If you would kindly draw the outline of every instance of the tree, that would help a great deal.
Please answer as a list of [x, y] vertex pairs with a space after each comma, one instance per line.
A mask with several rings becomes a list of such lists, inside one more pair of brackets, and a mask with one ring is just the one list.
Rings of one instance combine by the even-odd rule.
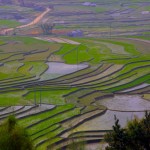
[[115, 124], [113, 127], [113, 131], [105, 135], [105, 140], [108, 144], [106, 150], [149, 150], [150, 148], [150, 113], [146, 112], [145, 115], [145, 117], [141, 120], [139, 120], [136, 118], [128, 123], [126, 128], [121, 128], [120, 123], [119, 125], [119, 121], [115, 116]]
[[0, 150], [33, 150], [33, 146], [31, 141], [29, 137], [29, 136], [24, 128], [19, 126], [15, 117], [14, 116], [10, 116], [5, 122], [1, 124], [0, 129]]
[[105, 135], [105, 138], [106, 142], [110, 145], [105, 149], [108, 150], [124, 150], [126, 148], [127, 140], [127, 136], [125, 130], [126, 129], [121, 128], [121, 125], [119, 123], [119, 119], [116, 118], [116, 116], [114, 117], [115, 119], [115, 125], [113, 127], [113, 131], [108, 133], [108, 134]]
[[41, 24], [41, 28], [43, 32], [43, 34], [49, 35], [47, 34], [52, 34], [52, 31], [55, 25], [56, 24], [52, 24], [44, 23], [46, 24]]

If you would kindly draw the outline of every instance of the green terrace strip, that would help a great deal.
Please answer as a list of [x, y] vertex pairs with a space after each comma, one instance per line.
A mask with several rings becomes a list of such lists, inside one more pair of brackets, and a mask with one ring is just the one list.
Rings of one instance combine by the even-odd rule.
[[[38, 139], [34, 142], [36, 146], [37, 143], [37, 148], [35, 149], [40, 150], [47, 149], [47, 146], [51, 144], [51, 143], [55, 141], [56, 143], [56, 139], [59, 140], [61, 139], [59, 137], [59, 139], [55, 137], [59, 136], [57, 135], [60, 134], [63, 130], [63, 128], [61, 128], [57, 130], [52, 132], [52, 133], [49, 134], [39, 139]], [[56, 138], [54, 141], [51, 141], [51, 139], [53, 139]]]
[[[92, 47], [93, 45], [93, 44], [100, 48], [104, 49], [104, 44], [106, 47], [105, 46], [106, 50], [110, 50], [108, 47], [109, 47], [109, 43], [120, 46], [124, 47], [124, 50], [129, 54], [134, 55], [132, 56], [136, 55], [140, 55], [140, 52], [138, 52], [134, 45], [135, 44], [130, 44], [126, 42], [115, 41], [115, 39], [110, 40], [106, 39], [102, 39], [94, 38], [95, 39], [91, 38], [87, 38], [89, 39], [75, 39], [78, 41], [85, 44], [85, 45], [89, 45], [87, 46]], [[126, 55], [126, 53], [121, 53], [124, 54]], [[111, 53], [109, 51], [106, 52], [109, 53], [107, 52]], [[117, 55], [120, 53], [116, 53]], [[110, 49], [112, 47], [111, 45]], [[113, 51], [112, 52], [113, 54]]]
[[70, 51], [63, 56], [63, 59], [67, 62], [65, 63], [72, 64], [78, 64], [79, 63], [88, 61], [92, 59], [92, 58], [88, 53], [88, 49], [87, 51], [88, 48], [87, 47], [83, 45], [79, 45], [79, 47], [75, 49], [74, 49], [71, 51]]
[[51, 43], [41, 40], [30, 37], [21, 36], [23, 37], [19, 36], [2, 36], [4, 37], [0, 37], [0, 39], [4, 40], [5, 41], [20, 41], [28, 45], [34, 45], [34, 43], [36, 47], [36, 44], [39, 44], [37, 43], [42, 44], [46, 44], [51, 45]]
[[[6, 78], [5, 78], [1, 80], [0, 81], [0, 85], [6, 86], [4, 85], [7, 84], [11, 84], [12, 82], [19, 81], [23, 79], [27, 79], [30, 77], [25, 77], [24, 75], [17, 73], [19, 74], [13, 74], [13, 76], [10, 76], [10, 77], [5, 74]], [[5, 75], [3, 74], [1, 73], [1, 75]], [[1, 87], [0, 86], [0, 88], [1, 88]]]
[[82, 114], [82, 115], [75, 117], [73, 119], [66, 121], [62, 123], [62, 127], [66, 128], [67, 129], [71, 129], [69, 130], [65, 130], [67, 131], [65, 132], [60, 136], [64, 137], [68, 137], [70, 135], [71, 131], [69, 131], [73, 129], [79, 125], [80, 125], [85, 122], [95, 117], [103, 114], [104, 112], [105, 114], [106, 108], [104, 108], [102, 109], [96, 110]]
[[12, 54], [1, 54], [0, 52], [0, 61], [6, 60], [6, 59], [10, 58], [11, 55], [12, 57]]
[[26, 90], [24, 91], [19, 91], [21, 90], [17, 91], [3, 93], [0, 93], [0, 106], [12, 106], [13, 104], [13, 106], [17, 105], [21, 104], [19, 105], [24, 105], [29, 103], [27, 100], [26, 102], [22, 96], [23, 95], [28, 92]]
[[[20, 116], [27, 115], [29, 111], [30, 112], [33, 110], [35, 110], [35, 108], [39, 107], [36, 105], [37, 106], [33, 105], [20, 105], [23, 106], [19, 109], [18, 110], [14, 110], [14, 107], [10, 107], [12, 110], [12, 112], [3, 114], [0, 118], [1, 120], [8, 117], [13, 114], [14, 115], [18, 118], [20, 118]], [[18, 105], [17, 107], [19, 107]]]
[[100, 99], [104, 97], [109, 97], [114, 95], [107, 93], [102, 93], [99, 91], [94, 91], [90, 93], [85, 93], [87, 94], [80, 96], [82, 97], [79, 97], [78, 101], [80, 102], [78, 103], [84, 104], [86, 106], [91, 106], [91, 104], [95, 102], [95, 99]]
[[66, 54], [65, 55], [63, 58], [66, 62], [66, 63], [73, 64], [84, 62], [88, 62], [92, 64], [96, 64], [100, 62], [101, 61], [103, 61], [109, 59], [115, 59], [128, 58], [129, 56], [116, 54], [112, 54], [108, 48], [103, 49], [97, 48], [91, 48], [87, 46], [83, 45], [80, 45], [79, 47], [71, 51]]
[[113, 87], [123, 84], [130, 82], [133, 80], [134, 80], [147, 73], [149, 73], [149, 71], [148, 70], [144, 70], [150, 67], [148, 66], [149, 67], [142, 68], [138, 71], [135, 70], [134, 73], [132, 71], [129, 77], [127, 73], [127, 76], [126, 76], [122, 78], [116, 78], [114, 81], [113, 79], [110, 81], [106, 82], [102, 84], [98, 84], [95, 86], [92, 87], [100, 87], [98, 88], [102, 89], [106, 87], [109, 87], [107, 88], [112, 87]]
[[134, 38], [146, 40], [150, 40], [150, 38], [147, 34], [147, 37], [146, 35], [144, 36], [127, 36], [130, 38]]
[[20, 120], [19, 123], [25, 125], [23, 126], [28, 127], [32, 125], [33, 124], [35, 124], [40, 121], [44, 119], [44, 118], [51, 117], [58, 114], [71, 109], [74, 109], [74, 105], [72, 104], [67, 104], [69, 105], [59, 106], [54, 109], [43, 113], [43, 112], [40, 114], [31, 116]]
[[104, 61], [111, 63], [120, 64], [135, 63], [133, 62], [137, 63], [135, 62], [149, 61], [150, 59], [149, 60], [150, 56], [150, 55], [140, 55], [142, 56], [135, 57], [131, 57], [127, 59], [109, 59]]
[[[62, 128], [63, 126], [64, 130], [61, 134], [61, 137], [69, 137], [70, 133], [74, 133], [72, 131], [77, 125], [82, 124], [82, 123], [87, 121], [89, 119], [101, 114], [105, 112], [104, 108], [103, 110], [97, 110], [90, 112], [87, 113], [80, 116], [75, 117], [70, 120], [68, 120], [62, 123]], [[50, 145], [51, 148], [53, 145], [54, 144], [55, 146], [55, 143], [52, 143], [48, 145]]]
[[32, 64], [28, 63], [24, 63], [24, 65], [20, 67], [19, 66], [18, 72], [19, 72], [24, 75], [29, 76], [31, 74], [29, 72], [32, 68], [33, 67]]
[[36, 39], [31, 37], [20, 37], [15, 36], [11, 37], [0, 37], [0, 40], [2, 40], [8, 44], [2, 45], [0, 45], [0, 50], [1, 50], [6, 53], [13, 52], [13, 53], [15, 52], [19, 53], [17, 52], [29, 53], [32, 51], [40, 50], [40, 51], [49, 49], [50, 50], [51, 48], [51, 52], [58, 51], [61, 46], [60, 44], [56, 44], [48, 42], [41, 40]]
[[36, 148], [39, 150], [47, 149], [48, 145], [51, 149], [52, 145], [55, 145], [55, 143], [60, 141], [61, 139], [62, 141], [62, 138], [55, 136], [55, 137], [47, 139], [46, 142], [44, 142]]
[[17, 70], [21, 65], [22, 67], [22, 63], [16, 62], [18, 61], [14, 61], [12, 62], [8, 62], [6, 63], [2, 66], [0, 66], [0, 79], [2, 80], [8, 78], [16, 77], [21, 75], [21, 74], [17, 72]]
[[41, 52], [43, 51], [32, 54], [28, 55], [25, 56], [25, 60], [23, 61], [44, 61], [48, 60], [50, 56], [53, 51], [54, 50], [54, 51], [58, 49], [56, 48], [57, 49], [53, 49], [51, 48], [52, 49], [45, 51], [47, 52]]
[[[19, 67], [18, 72], [19, 73], [25, 77], [23, 78], [21, 78], [17, 80], [11, 80], [11, 83], [10, 80], [7, 84], [6, 82], [2, 84], [0, 84], [2, 87], [5, 87], [9, 85], [14, 85], [12, 84], [16, 85], [19, 85], [19, 83], [31, 82], [29, 81], [34, 79], [33, 78], [37, 79], [34, 77], [38, 76], [36, 77], [40, 77], [40, 75], [41, 75], [48, 69], [48, 65], [43, 62], [26, 62], [23, 66]], [[40, 67], [39, 69], [39, 65], [43, 68], [41, 69]]]
[[56, 114], [58, 116], [52, 117], [52, 116], [45, 119], [43, 117], [42, 119], [39, 123], [32, 126], [33, 127], [28, 128], [28, 133], [29, 131], [30, 135], [35, 134], [37, 132], [42, 130], [43, 129], [49, 128], [51, 126], [64, 120], [80, 114], [80, 110], [81, 109], [77, 108], [73, 110], [70, 110], [70, 112], [68, 108], [68, 111], [65, 112], [62, 111], [59, 115], [59, 112], [58, 115]]
[[65, 77], [71, 77], [68, 75], [66, 75], [55, 80], [55, 84], [56, 82], [61, 83], [70, 83], [86, 78], [91, 77], [95, 75], [99, 74], [104, 71], [111, 67], [113, 64], [100, 64], [98, 68], [97, 66], [96, 69], [93, 68], [92, 72], [90, 68], [90, 72], [84, 72], [84, 70], [82, 70], [83, 74], [79, 75], [79, 76], [74, 73], [74, 77], [73, 77], [70, 79]]
[[145, 94], [144, 93], [143, 98], [150, 101], [150, 94]]
[[147, 81], [146, 82], [146, 83], [150, 83], [150, 80], [149, 80]]
[[117, 54], [117, 55], [120, 54], [129, 56], [130, 54], [125, 51], [124, 46], [110, 43], [108, 42], [97, 41], [97, 39], [93, 40], [94, 39], [80, 39], [80, 42], [85, 44], [87, 46], [93, 49], [96, 49], [101, 51], [101, 53], [108, 54], [110, 53]]
[[[55, 89], [57, 90], [51, 89], [46, 89], [40, 88], [42, 89], [37, 89], [37, 86], [36, 88], [36, 93], [37, 103], [41, 102], [40, 101], [40, 95], [41, 93], [42, 101], [43, 103], [47, 103], [51, 104], [58, 105], [66, 104], [65, 97], [62, 96], [65, 95], [77, 89], [74, 88], [70, 89], [59, 90]], [[33, 91], [29, 92], [29, 93], [25, 95], [25, 99], [28, 101], [34, 102], [34, 93], [35, 95], [34, 91]]]
[[147, 67], [146, 68], [150, 67], [150, 61], [144, 61], [146, 62], [130, 63], [125, 65], [123, 69], [109, 76], [107, 76], [103, 78], [101, 78], [95, 81], [90, 81], [86, 83], [85, 84], [89, 86], [89, 85], [93, 86], [98, 85], [105, 85], [112, 82], [119, 80], [122, 80], [127, 78], [137, 73], [138, 72], [140, 72], [143, 67]]
[[133, 55], [140, 55], [140, 52], [138, 52], [133, 44], [130, 44], [123, 42], [112, 40], [99, 40], [102, 41], [114, 44], [122, 46], [125, 48], [125, 51]]
[[70, 84], [73, 85], [78, 85], [88, 82], [92, 81], [97, 80], [104, 77], [112, 74], [118, 71], [123, 68], [123, 65], [113, 65], [111, 66], [102, 72], [100, 72], [100, 73], [86, 78], [76, 81]]
[[39, 105], [39, 104], [34, 105], [36, 104], [34, 104], [30, 105], [32, 104], [25, 105], [25, 109], [28, 107], [32, 107], [29, 109], [24, 111], [18, 112], [20, 113], [15, 113], [15, 115], [18, 119], [27, 118], [27, 117], [39, 114], [43, 112], [49, 111], [54, 109], [55, 108], [57, 107], [55, 105], [43, 104], [43, 103]]
[[80, 114], [80, 108], [73, 108], [75, 107], [71, 104], [63, 106], [58, 106], [58, 107], [54, 109], [40, 114], [25, 118], [19, 121], [19, 124], [24, 124], [28, 129], [29, 134], [30, 132], [31, 137], [34, 141], [34, 144], [37, 145], [37, 149], [38, 149], [45, 146], [45, 149], [49, 144], [49, 142], [48, 141], [46, 145], [44, 144], [40, 145], [41, 141], [46, 141], [50, 138], [54, 138], [55, 137], [62, 132], [63, 132], [64, 128], [60, 127], [60, 126], [58, 123], [62, 121], [67, 120], [75, 116]]
[[129, 93], [132, 94], [139, 94], [148, 93], [150, 89], [150, 86], [148, 86], [143, 88], [142, 88], [130, 91]]
[[[61, 127], [57, 129], [50, 133], [48, 133], [40, 137], [33, 141], [34, 145], [38, 146], [37, 147], [44, 143], [44, 142], [47, 142], [47, 143], [46, 144], [46, 145], [41, 146], [43, 147], [44, 146], [46, 147], [44, 148], [45, 150], [48, 145], [48, 144], [47, 140], [48, 141], [50, 141], [50, 139], [52, 139], [58, 136], [58, 134], [60, 134], [64, 129]], [[40, 148], [36, 148], [38, 149]]]
[[63, 45], [58, 51], [53, 54], [58, 55], [62, 55], [62, 56], [66, 54], [67, 53], [68, 53], [73, 50], [77, 48], [77, 46], [76, 45], [66, 44], [61, 44]]
[[24, 55], [22, 54], [15, 54], [17, 55], [12, 55], [8, 58], [2, 61], [4, 63], [14, 61], [19, 61], [24, 60]]
[[18, 117], [18, 115], [22, 114], [26, 114], [24, 113], [31, 111], [29, 110], [33, 110], [36, 106], [25, 106], [21, 105], [23, 106], [15, 106], [19, 109], [15, 109], [15, 107], [9, 107], [9, 109], [7, 109], [4, 111], [3, 112], [2, 114], [1, 112], [0, 118], [1, 120], [8, 117], [13, 114], [14, 115]]
[[[48, 69], [48, 65], [41, 61], [42, 62], [38, 61], [40, 62], [25, 62], [23, 66], [18, 69], [18, 73], [19, 72], [24, 75], [29, 76], [39, 76], [43, 73]], [[38, 67], [41, 66], [41, 68]]]
[[115, 85], [114, 83], [114, 87], [109, 87], [109, 85], [106, 89], [105, 87], [103, 88], [99, 88], [100, 90], [104, 90], [112, 92], [115, 92], [125, 89], [132, 87], [133, 87], [142, 83], [148, 82], [146, 81], [149, 80], [150, 76], [149, 72], [148, 74], [141, 76], [131, 80], [131, 81], [125, 84], [125, 83], [121, 85]]
[[28, 128], [28, 132], [29, 130], [32, 136], [32, 134], [34, 135], [38, 130], [41, 131], [41, 129], [47, 129], [51, 126], [57, 123], [70, 119], [75, 116], [78, 116], [80, 113], [80, 108], [76, 108], [71, 110], [67, 109], [69, 110], [65, 111], [60, 113], [58, 111], [58, 115], [57, 113], [54, 117], [49, 117], [45, 119], [37, 124], [33, 125], [32, 127]]
[[79, 89], [77, 90], [72, 92], [66, 95], [64, 95], [67, 102], [68, 103], [72, 103], [76, 105], [76, 107], [85, 107], [85, 104], [80, 103], [79, 97], [80, 97], [89, 93], [95, 92], [94, 91], [93, 89]]
[[0, 45], [7, 44], [2, 40], [0, 40]]
[[2, 117], [16, 112], [20, 111], [24, 109], [24, 106], [16, 106], [12, 108], [10, 107], [2, 112], [0, 115], [0, 118], [2, 118]]
[[32, 135], [31, 136], [31, 137], [33, 140], [38, 139], [38, 138], [43, 136], [51, 132], [52, 132], [57, 129], [61, 127], [60, 126], [59, 124], [54, 124], [56, 125], [53, 125], [50, 127], [46, 129], [42, 130], [41, 131], [36, 133]]

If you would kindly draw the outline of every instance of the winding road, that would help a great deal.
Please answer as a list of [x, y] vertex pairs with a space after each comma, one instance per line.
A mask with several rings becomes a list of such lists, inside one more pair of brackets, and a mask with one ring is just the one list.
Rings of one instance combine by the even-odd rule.
[[[39, 23], [44, 16], [52, 10], [50, 8], [46, 8], [46, 10], [38, 16], [31, 22], [25, 25], [22, 25], [15, 28], [18, 29], [19, 29], [31, 26], [36, 24]], [[14, 28], [9, 28], [7, 29], [3, 29], [5, 30], [1, 31], [1, 34], [5, 35], [6, 34], [14, 30]]]

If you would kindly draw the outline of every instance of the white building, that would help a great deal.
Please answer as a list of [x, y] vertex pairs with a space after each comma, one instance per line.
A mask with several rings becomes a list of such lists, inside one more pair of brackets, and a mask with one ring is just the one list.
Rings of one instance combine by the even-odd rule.
[[81, 5], [85, 6], [89, 6], [96, 7], [97, 6], [96, 3], [89, 2], [85, 2]]

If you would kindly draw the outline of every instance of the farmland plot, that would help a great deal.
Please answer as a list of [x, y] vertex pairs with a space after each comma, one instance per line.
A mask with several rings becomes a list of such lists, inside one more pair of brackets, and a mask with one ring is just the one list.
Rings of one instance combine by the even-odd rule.
[[[0, 37], [2, 41], [0, 45], [0, 121], [2, 121], [9, 115], [14, 114], [19, 120], [19, 124], [24, 126], [28, 131], [33, 142], [37, 150], [55, 149], [60, 148], [60, 149], [69, 144], [69, 138], [73, 136], [74, 140], [80, 138], [82, 133], [83, 135], [82, 141], [101, 141], [105, 133], [110, 130], [114, 122], [113, 117], [115, 115], [119, 118], [122, 126], [126, 125], [126, 121], [132, 119], [134, 115], [138, 116], [140, 118], [144, 116], [145, 109], [146, 110], [150, 111], [149, 94], [150, 90], [149, 86], [150, 82], [150, 53], [146, 54], [138, 51], [133, 43], [129, 43], [117, 40], [118, 39], [95, 39], [89, 38], [85, 39], [79, 38], [59, 38], [61, 42], [51, 37], [42, 40], [33, 38], [15, 36], [14, 38], [10, 37]], [[56, 60], [61, 60], [61, 62], [56, 62]], [[54, 58], [55, 55], [59, 59]], [[76, 43], [70, 42], [75, 41]]]

